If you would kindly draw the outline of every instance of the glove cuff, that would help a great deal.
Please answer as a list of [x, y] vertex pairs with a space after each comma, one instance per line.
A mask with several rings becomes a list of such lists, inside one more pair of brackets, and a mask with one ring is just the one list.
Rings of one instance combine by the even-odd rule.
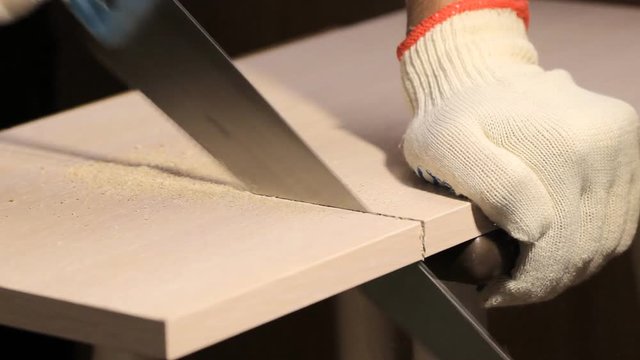
[[432, 29], [455, 15], [470, 11], [486, 9], [510, 9], [516, 13], [524, 22], [526, 27], [528, 27], [529, 21], [529, 13], [528, 0], [460, 0], [444, 7], [434, 14], [425, 19], [411, 30], [404, 41], [398, 46], [396, 54], [400, 61], [405, 52], [409, 50], [415, 43]]
[[528, 4], [526, 0], [463, 0], [447, 6], [423, 21], [411, 31], [407, 38], [398, 48], [398, 56], [400, 60], [404, 85], [415, 112], [425, 111], [462, 89], [483, 84], [494, 83], [509, 74], [527, 72], [537, 68], [537, 52], [526, 36], [526, 25], [528, 18]]

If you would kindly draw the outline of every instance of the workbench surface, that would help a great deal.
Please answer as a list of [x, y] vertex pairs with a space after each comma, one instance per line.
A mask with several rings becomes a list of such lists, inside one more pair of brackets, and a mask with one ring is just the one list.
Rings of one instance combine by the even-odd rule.
[[[0, 133], [0, 323], [151, 356], [175, 358], [224, 339], [389, 272], [490, 230], [492, 225], [469, 204], [418, 180], [403, 162], [398, 145], [410, 115], [403, 96], [393, 48], [403, 35], [404, 14], [396, 13], [347, 28], [335, 30], [237, 60], [237, 64], [300, 135], [364, 203], [372, 215], [247, 194], [233, 189], [239, 183], [138, 92], [130, 92]], [[596, 4], [533, 2], [532, 37], [546, 66], [568, 66], [581, 84], [640, 105], [635, 54], [640, 54], [640, 43], [633, 39], [640, 29], [640, 13], [637, 9]], [[592, 44], [575, 40], [596, 37]]]

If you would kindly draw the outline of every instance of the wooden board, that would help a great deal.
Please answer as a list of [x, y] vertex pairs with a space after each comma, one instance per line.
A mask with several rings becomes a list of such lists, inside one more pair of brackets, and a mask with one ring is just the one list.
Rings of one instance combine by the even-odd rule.
[[[0, 323], [96, 344], [107, 345], [152, 356], [175, 358], [221, 340], [419, 260], [422, 252], [420, 224], [410, 221], [251, 195], [204, 179], [222, 182], [217, 165], [138, 94], [129, 94], [0, 133], [0, 249]], [[198, 172], [185, 169], [183, 163], [200, 166]]]

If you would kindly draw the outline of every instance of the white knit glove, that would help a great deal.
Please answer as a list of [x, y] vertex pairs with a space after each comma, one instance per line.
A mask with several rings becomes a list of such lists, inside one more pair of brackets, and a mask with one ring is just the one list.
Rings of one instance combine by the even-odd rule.
[[0, 0], [0, 25], [8, 24], [26, 15], [33, 10], [42, 3], [46, 0]]
[[602, 267], [607, 260], [628, 248], [636, 230], [640, 207], [640, 161], [638, 116], [632, 107], [622, 101], [587, 91], [577, 86], [567, 72], [560, 70], [546, 71], [538, 66], [536, 51], [527, 38], [525, 24], [527, 5], [524, 1], [494, 0], [465, 0], [450, 6], [422, 23], [399, 48], [404, 85], [415, 115], [404, 137], [403, 151], [410, 166], [429, 181], [450, 186], [456, 193], [467, 197], [479, 206], [490, 219], [521, 242], [521, 253], [511, 278], [498, 280], [484, 290], [487, 306], [522, 304], [540, 301], [553, 297], [571, 285], [583, 280]]

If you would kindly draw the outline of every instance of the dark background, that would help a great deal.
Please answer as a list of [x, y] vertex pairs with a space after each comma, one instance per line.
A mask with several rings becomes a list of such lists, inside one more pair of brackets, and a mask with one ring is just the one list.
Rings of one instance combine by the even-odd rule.
[[[0, 129], [82, 104], [125, 90], [125, 86], [111, 75], [95, 60], [84, 46], [80, 27], [62, 4], [57, 1], [46, 5], [27, 18], [15, 24], [0, 29], [0, 43], [3, 49], [0, 58], [1, 99], [0, 110]], [[196, 18], [230, 55], [235, 56], [336, 26], [346, 25], [403, 7], [405, 0], [306, 0], [245, 0], [241, 1], [225, 0], [183, 0], [182, 2]]]

